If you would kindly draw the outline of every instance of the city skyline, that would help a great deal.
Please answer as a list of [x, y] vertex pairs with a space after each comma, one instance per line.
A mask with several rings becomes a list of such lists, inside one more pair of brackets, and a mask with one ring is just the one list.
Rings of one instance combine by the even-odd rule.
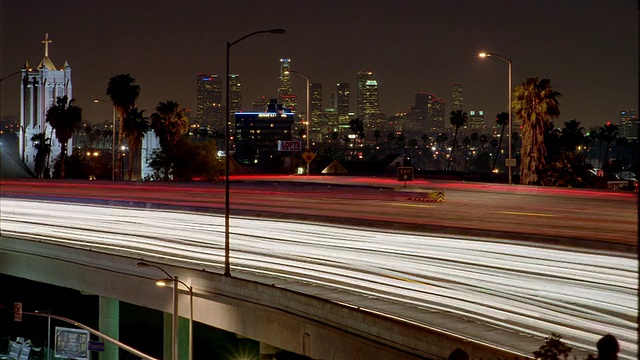
[[[83, 4], [65, 0], [41, 13], [27, 10], [45, 2], [29, 4], [3, 2], [0, 6], [2, 25], [0, 76], [5, 76], [21, 68], [25, 61], [37, 64], [44, 55], [43, 37], [47, 32], [52, 40], [48, 55], [59, 69], [67, 60], [71, 66], [76, 103], [83, 108], [85, 119], [96, 122], [111, 119], [111, 108], [93, 103], [93, 98], [104, 98], [109, 77], [128, 72], [142, 88], [138, 106], [151, 114], [159, 101], [174, 100], [190, 110], [194, 119], [196, 107], [195, 73], [224, 74], [224, 44], [252, 31], [280, 27], [288, 31], [283, 35], [260, 35], [234, 47], [231, 53], [231, 72], [242, 77], [244, 111], [261, 96], [276, 97], [279, 84], [279, 59], [289, 57], [291, 69], [309, 76], [312, 83], [323, 83], [324, 108], [338, 83], [351, 83], [350, 111], [356, 112], [355, 89], [358, 71], [372, 71], [378, 84], [380, 111], [390, 116], [409, 109], [417, 92], [428, 92], [446, 100], [447, 114], [451, 109], [451, 83], [461, 83], [464, 88], [464, 111], [483, 109], [488, 125], [496, 114], [506, 110], [507, 84], [507, 65], [495, 59], [479, 59], [476, 54], [481, 51], [495, 52], [513, 60], [513, 86], [519, 85], [528, 77], [550, 78], [555, 89], [561, 93], [559, 127], [566, 121], [577, 118], [586, 128], [603, 125], [607, 120], [618, 124], [620, 111], [638, 108], [638, 39], [637, 2], [629, 0], [608, 4], [593, 1], [575, 2], [565, 1], [543, 4], [491, 1], [480, 4], [456, 0], [445, 4], [420, 1], [366, 3], [327, 1], [320, 4], [295, 4], [279, 1], [270, 4], [275, 10], [286, 9], [296, 16], [265, 16], [263, 3], [244, 1], [239, 4], [196, 1], [181, 5], [160, 1], [152, 8], [143, 4], [120, 1]], [[2, 82], [2, 117], [19, 113], [19, 75]], [[298, 98], [300, 112], [305, 99], [305, 80], [299, 77], [291, 77], [291, 88]], [[218, 16], [213, 20], [206, 16], [215, 10], [220, 13], [242, 14], [242, 18]], [[26, 22], [14, 14], [29, 14], [30, 21]], [[545, 21], [528, 21], [545, 16]]]

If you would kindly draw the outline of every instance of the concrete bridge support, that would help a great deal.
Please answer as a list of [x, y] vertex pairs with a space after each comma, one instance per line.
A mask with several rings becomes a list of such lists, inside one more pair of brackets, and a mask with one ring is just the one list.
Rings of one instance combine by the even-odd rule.
[[[119, 339], [119, 321], [120, 317], [119, 312], [119, 301], [111, 298], [100, 296], [99, 299], [99, 331], [117, 340]], [[116, 345], [109, 342], [105, 342], [105, 347], [104, 351], [99, 353], [99, 360], [118, 360], [118, 348]]]

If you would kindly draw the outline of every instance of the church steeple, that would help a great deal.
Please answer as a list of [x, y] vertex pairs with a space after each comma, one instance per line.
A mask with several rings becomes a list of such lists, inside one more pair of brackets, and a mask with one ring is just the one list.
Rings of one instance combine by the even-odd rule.
[[47, 32], [45, 35], [45, 39], [41, 42], [45, 44], [45, 57], [48, 57], [48, 47], [49, 43], [52, 43], [52, 40], [49, 39], [48, 34]]
[[38, 67], [39, 68], [51, 70], [56, 70], [55, 66], [48, 56], [48, 54], [49, 44], [53, 42], [51, 41], [53, 40], [49, 39], [48, 33], [45, 34], [45, 39], [41, 42], [46, 45], [45, 46], [45, 55], [43, 59], [40, 63]]

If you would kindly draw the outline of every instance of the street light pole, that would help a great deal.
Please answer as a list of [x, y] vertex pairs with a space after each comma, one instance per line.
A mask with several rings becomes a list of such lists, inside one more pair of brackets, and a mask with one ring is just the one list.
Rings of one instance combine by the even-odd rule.
[[[292, 70], [290, 70], [287, 72], [296, 74], [302, 77], [306, 80], [306, 116], [307, 120], [306, 133], [306, 150], [310, 149], [310, 123], [311, 119], [310, 108], [310, 78], [305, 75], [299, 72]], [[311, 174], [310, 173], [310, 162], [307, 162], [307, 175]]]
[[512, 110], [511, 112], [512, 104], [512, 61], [500, 55], [493, 53], [483, 53], [478, 54], [481, 58], [493, 56], [502, 60], [508, 63], [508, 124], [508, 158], [507, 162], [508, 172], [508, 184], [512, 185], [512, 124]]
[[193, 360], [193, 287], [188, 285], [184, 281], [179, 280], [178, 276], [172, 276], [162, 268], [158, 266], [142, 262], [136, 264], [137, 267], [152, 267], [160, 270], [169, 278], [165, 279], [160, 279], [156, 281], [156, 285], [161, 286], [166, 286], [166, 282], [169, 281], [173, 282], [173, 304], [172, 327], [172, 360], [178, 360], [179, 356], [178, 350], [178, 344], [179, 340], [178, 335], [178, 322], [179, 318], [178, 301], [178, 286], [181, 284], [186, 287], [189, 292], [190, 300], [189, 336], [189, 342], [188, 359]]
[[284, 34], [286, 30], [277, 28], [277, 29], [262, 30], [253, 32], [245, 35], [238, 39], [232, 42], [226, 41], [226, 67], [225, 90], [225, 102], [226, 110], [225, 129], [225, 245], [224, 272], [224, 276], [228, 277], [231, 276], [230, 269], [230, 249], [229, 230], [230, 210], [229, 195], [230, 153], [230, 127], [230, 111], [229, 106], [230, 102], [229, 95], [230, 90], [229, 85], [230, 63], [230, 48], [234, 45], [249, 37], [262, 33], [279, 34]]
[[[116, 148], [116, 139], [115, 135], [116, 121], [116, 109], [114, 105], [112, 105], [112, 148], [111, 146], [112, 152], [112, 180], [115, 180], [115, 168]], [[96, 103], [101, 102], [110, 103], [109, 101], [101, 99], [94, 99], [95, 104]]]

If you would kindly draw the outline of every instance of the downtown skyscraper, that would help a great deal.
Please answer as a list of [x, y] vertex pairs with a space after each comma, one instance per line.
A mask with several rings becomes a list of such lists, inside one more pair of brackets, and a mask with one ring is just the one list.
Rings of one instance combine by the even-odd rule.
[[437, 134], [444, 131], [446, 114], [445, 107], [445, 101], [434, 94], [423, 92], [415, 93], [415, 106], [414, 108], [422, 118], [423, 125], [421, 124], [422, 131], [426, 131]]
[[297, 96], [293, 93], [291, 85], [290, 59], [286, 58], [282, 58], [280, 61], [280, 72], [278, 92], [278, 99], [279, 103], [290, 109], [294, 113], [297, 109]]
[[229, 74], [229, 104], [230, 118], [233, 118], [236, 112], [242, 111], [242, 85], [238, 74]]
[[469, 122], [467, 127], [472, 130], [475, 131], [480, 131], [487, 128], [486, 127], [484, 116], [484, 111], [482, 110], [470, 110], [469, 113], [468, 118]]
[[451, 104], [452, 106], [451, 111], [463, 110], [463, 88], [461, 83], [452, 83], [452, 100]]
[[620, 111], [620, 135], [628, 139], [632, 140], [638, 139], [639, 126], [640, 122], [638, 118], [636, 110], [632, 109]]
[[223, 112], [222, 105], [222, 85], [221, 81], [216, 74], [196, 73], [197, 81], [196, 88], [196, 117], [201, 126], [207, 126], [214, 130], [222, 131], [224, 128], [224, 121], [222, 116]]
[[322, 87], [322, 83], [310, 83], [310, 108], [312, 124], [318, 121], [323, 111], [323, 104]]
[[357, 117], [363, 121], [367, 125], [369, 121], [374, 119], [379, 113], [378, 90], [378, 86], [377, 82], [373, 77], [373, 73], [369, 71], [358, 71], [357, 106]]
[[349, 83], [337, 83], [337, 89], [336, 102], [335, 107], [337, 108], [339, 123], [345, 125], [349, 123], [350, 101], [350, 94]]

